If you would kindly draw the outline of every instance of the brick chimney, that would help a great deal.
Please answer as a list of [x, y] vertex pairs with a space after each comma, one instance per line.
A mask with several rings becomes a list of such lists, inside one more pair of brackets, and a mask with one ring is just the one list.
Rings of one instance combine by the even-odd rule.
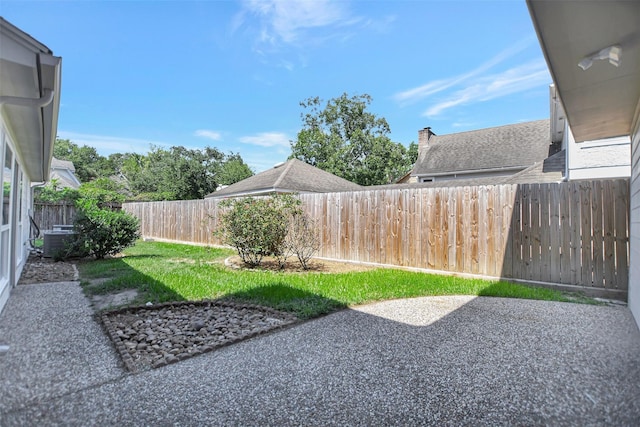
[[429, 146], [429, 142], [432, 136], [436, 136], [434, 135], [436, 134], [431, 131], [431, 127], [425, 127], [425, 128], [419, 131], [418, 134], [418, 138], [419, 148], [425, 147], [424, 148], [430, 147]]

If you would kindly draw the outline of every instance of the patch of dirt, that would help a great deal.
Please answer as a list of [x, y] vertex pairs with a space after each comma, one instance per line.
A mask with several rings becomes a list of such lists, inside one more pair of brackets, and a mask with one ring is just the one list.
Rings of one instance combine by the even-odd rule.
[[124, 290], [120, 290], [116, 292], [102, 295], [92, 295], [90, 299], [95, 311], [101, 311], [108, 308], [116, 307], [129, 304], [138, 297], [138, 291], [135, 289], [126, 289]]
[[227, 258], [224, 265], [234, 269], [261, 271], [290, 272], [306, 273], [307, 272], [334, 273], [341, 273], [366, 271], [375, 269], [377, 267], [364, 264], [351, 263], [317, 259], [312, 259], [308, 264], [308, 270], [304, 270], [301, 266], [299, 262], [295, 257], [289, 258], [285, 264], [284, 270], [282, 269], [275, 258], [271, 257], [265, 257], [259, 266], [253, 267], [246, 265], [238, 255]]
[[20, 285], [43, 283], [48, 283], [74, 281], [78, 281], [78, 272], [76, 266], [72, 262], [64, 261], [55, 261], [51, 258], [46, 258], [35, 255], [30, 255], [25, 266], [18, 283]]

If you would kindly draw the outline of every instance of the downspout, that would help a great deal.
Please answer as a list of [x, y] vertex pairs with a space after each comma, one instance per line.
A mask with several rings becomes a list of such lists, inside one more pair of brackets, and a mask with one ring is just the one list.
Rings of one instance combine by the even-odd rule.
[[6, 104], [18, 106], [22, 106], [36, 108], [41, 108], [46, 106], [52, 102], [54, 98], [54, 91], [45, 88], [43, 97], [37, 98], [25, 98], [9, 96], [0, 96], [0, 105], [4, 105]]

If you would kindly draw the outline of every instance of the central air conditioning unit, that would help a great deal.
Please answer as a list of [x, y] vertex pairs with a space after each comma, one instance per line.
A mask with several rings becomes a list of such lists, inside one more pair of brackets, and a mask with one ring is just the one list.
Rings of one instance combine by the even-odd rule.
[[71, 244], [76, 237], [78, 233], [67, 230], [56, 230], [52, 231], [44, 231], [43, 252], [43, 256], [48, 258], [52, 257], [61, 252], [70, 244]]

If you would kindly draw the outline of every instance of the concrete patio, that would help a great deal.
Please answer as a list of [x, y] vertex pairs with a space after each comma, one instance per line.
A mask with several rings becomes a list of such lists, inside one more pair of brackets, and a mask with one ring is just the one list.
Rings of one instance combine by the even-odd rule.
[[136, 374], [127, 373], [107, 337], [93, 317], [93, 313], [77, 282], [17, 286], [0, 318], [0, 344], [10, 345], [8, 352], [0, 355], [0, 426], [35, 425], [513, 425], [637, 425], [640, 417], [640, 335], [627, 307], [592, 305], [462, 296], [421, 298], [383, 302], [343, 311], [230, 346], [165, 367]]

